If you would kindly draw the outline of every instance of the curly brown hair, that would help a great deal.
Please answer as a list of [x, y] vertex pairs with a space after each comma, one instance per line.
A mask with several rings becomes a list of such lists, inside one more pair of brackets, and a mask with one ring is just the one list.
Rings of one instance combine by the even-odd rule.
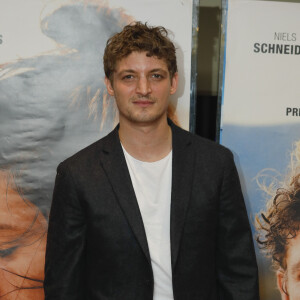
[[167, 65], [171, 79], [177, 71], [176, 50], [174, 45], [168, 36], [168, 32], [163, 26], [154, 27], [148, 26], [147, 23], [136, 22], [124, 27], [122, 31], [111, 37], [107, 42], [103, 58], [104, 69], [106, 77], [112, 82], [113, 73], [114, 73], [117, 62], [126, 57], [135, 51], [140, 52], [145, 52], [148, 57], [154, 56], [165, 61]]
[[288, 248], [289, 240], [295, 238], [300, 229], [300, 178], [299, 165], [300, 161], [298, 156], [300, 151], [300, 142], [298, 142], [292, 156], [291, 171], [290, 180], [287, 180], [287, 184], [281, 183], [286, 186], [283, 188], [278, 188], [269, 202], [267, 206], [267, 210], [265, 212], [261, 212], [260, 215], [256, 215], [256, 226], [259, 232], [259, 234], [256, 239], [261, 248], [262, 248], [272, 257], [274, 265], [276, 269], [281, 268], [285, 270], [287, 266], [286, 263], [286, 253]]

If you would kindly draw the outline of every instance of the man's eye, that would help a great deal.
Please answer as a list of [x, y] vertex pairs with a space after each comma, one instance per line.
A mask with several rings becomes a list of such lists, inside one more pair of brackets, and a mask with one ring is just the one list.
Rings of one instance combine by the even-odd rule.
[[152, 73], [152, 78], [156, 79], [160, 79], [164, 77], [160, 74], [155, 74], [157, 73], [153, 74]]
[[134, 78], [134, 76], [132, 75], [125, 75], [123, 78], [123, 80], [129, 80]]

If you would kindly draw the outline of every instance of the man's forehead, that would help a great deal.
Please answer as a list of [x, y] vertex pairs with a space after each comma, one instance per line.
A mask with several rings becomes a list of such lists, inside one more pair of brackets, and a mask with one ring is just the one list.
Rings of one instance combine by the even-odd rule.
[[168, 71], [168, 67], [165, 59], [163, 58], [159, 58], [156, 56], [149, 56], [146, 51], [139, 52], [135, 51], [117, 61], [115, 65], [115, 72], [119, 72], [123, 70], [124, 69], [141, 69], [139, 68], [145, 69], [143, 68], [152, 69], [160, 69]]

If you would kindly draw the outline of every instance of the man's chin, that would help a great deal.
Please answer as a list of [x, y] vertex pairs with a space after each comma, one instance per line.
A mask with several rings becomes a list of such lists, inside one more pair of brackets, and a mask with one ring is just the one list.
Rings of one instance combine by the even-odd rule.
[[156, 114], [147, 113], [144, 113], [140, 114], [133, 114], [128, 117], [128, 120], [133, 123], [136, 124], [144, 125], [148, 125], [152, 124], [159, 123], [163, 120], [167, 120], [167, 115], [166, 113]]

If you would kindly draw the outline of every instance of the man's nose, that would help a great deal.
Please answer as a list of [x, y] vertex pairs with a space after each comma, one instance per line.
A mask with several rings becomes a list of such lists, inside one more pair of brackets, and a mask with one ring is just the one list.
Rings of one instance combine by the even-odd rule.
[[145, 77], [141, 77], [141, 79], [140, 77], [137, 83], [136, 91], [138, 94], [145, 95], [149, 95], [147, 94], [151, 93], [151, 88], [149, 80]]

